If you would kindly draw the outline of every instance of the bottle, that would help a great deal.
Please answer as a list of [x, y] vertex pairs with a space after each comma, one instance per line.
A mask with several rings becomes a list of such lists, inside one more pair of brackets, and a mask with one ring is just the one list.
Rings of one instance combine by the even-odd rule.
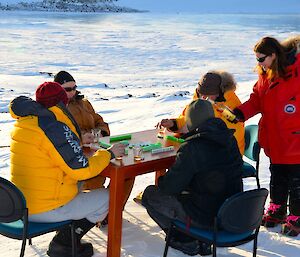
[[205, 100], [208, 100], [221, 114], [221, 115], [229, 121], [233, 123], [237, 123], [238, 121], [237, 117], [236, 116], [229, 107], [227, 107], [224, 103], [220, 102], [216, 102], [208, 98]]

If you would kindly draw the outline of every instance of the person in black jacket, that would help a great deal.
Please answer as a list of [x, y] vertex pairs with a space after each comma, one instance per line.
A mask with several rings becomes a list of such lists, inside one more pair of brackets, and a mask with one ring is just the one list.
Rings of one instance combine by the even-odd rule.
[[[220, 119], [214, 117], [214, 113], [212, 105], [208, 101], [202, 100], [195, 100], [188, 107], [186, 121], [189, 132], [184, 136], [185, 141], [178, 150], [175, 162], [165, 175], [159, 178], [158, 182], [158, 186], [151, 185], [146, 188], [143, 195], [142, 203], [153, 220], [167, 233], [171, 220], [175, 219], [184, 222], [188, 225], [209, 229], [213, 227], [213, 219], [219, 208], [227, 198], [243, 190], [242, 177], [242, 166], [243, 162], [234, 135], [234, 130], [228, 129], [225, 123]], [[190, 255], [195, 255], [199, 253], [203, 255], [211, 253], [211, 246], [205, 244], [178, 232], [171, 240], [170, 246], [183, 252]]]

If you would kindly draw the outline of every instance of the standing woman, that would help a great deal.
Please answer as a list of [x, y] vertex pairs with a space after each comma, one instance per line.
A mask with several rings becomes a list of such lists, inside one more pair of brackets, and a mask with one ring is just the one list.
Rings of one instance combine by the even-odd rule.
[[[270, 204], [263, 218], [263, 224], [267, 227], [273, 227], [283, 222], [282, 229], [282, 233], [291, 236], [297, 236], [300, 232], [300, 56], [299, 51], [295, 50], [293, 56], [287, 54], [286, 49], [275, 38], [269, 37], [264, 37], [255, 45], [254, 50], [257, 62], [257, 70], [259, 77], [248, 100], [233, 111], [240, 120], [244, 121], [261, 112], [262, 117], [259, 122], [259, 142], [266, 154], [270, 159], [270, 170], [271, 174], [270, 185]], [[287, 203], [289, 197], [289, 214], [287, 217]]]

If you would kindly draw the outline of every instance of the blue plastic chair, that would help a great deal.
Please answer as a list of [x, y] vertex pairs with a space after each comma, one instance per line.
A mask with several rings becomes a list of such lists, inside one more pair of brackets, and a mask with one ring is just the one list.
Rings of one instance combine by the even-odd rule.
[[166, 257], [168, 250], [170, 240], [171, 240], [173, 231], [176, 230], [180, 231], [192, 237], [208, 244], [213, 244], [213, 257], [216, 257], [216, 247], [228, 247], [237, 246], [254, 240], [253, 249], [253, 257], [256, 257], [257, 247], [257, 239], [262, 218], [266, 199], [268, 195], [268, 190], [264, 188], [256, 189], [239, 193], [227, 199], [220, 208], [214, 220], [214, 230], [206, 230], [193, 227], [188, 228], [185, 223], [178, 221], [174, 221], [172, 222], [167, 235], [165, 248], [163, 256]]
[[68, 225], [71, 226], [72, 242], [72, 256], [76, 257], [76, 241], [74, 227], [73, 222], [69, 220], [67, 221], [52, 223], [44, 223], [28, 222], [28, 210], [26, 206], [26, 201], [22, 192], [11, 182], [5, 179], [0, 177], [0, 234], [10, 238], [15, 239], [22, 240], [22, 245], [21, 250], [20, 257], [24, 256], [26, 244], [26, 239], [28, 239], [30, 244], [32, 244], [31, 239], [38, 236], [61, 229], [63, 227]]
[[245, 156], [249, 159], [255, 162], [255, 167], [253, 166], [249, 163], [245, 161], [244, 160], [243, 167], [243, 172], [242, 176], [243, 178], [254, 177], [256, 178], [257, 186], [257, 188], [260, 188], [259, 175], [259, 157], [261, 148], [258, 142], [258, 125], [249, 125], [245, 127], [245, 147], [244, 156]]

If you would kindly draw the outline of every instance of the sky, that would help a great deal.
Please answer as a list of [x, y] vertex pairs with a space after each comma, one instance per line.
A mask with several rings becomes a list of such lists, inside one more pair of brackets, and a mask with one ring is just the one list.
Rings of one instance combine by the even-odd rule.
[[165, 0], [161, 1], [155, 0], [119, 0], [118, 3], [122, 5], [143, 10], [148, 10], [154, 12], [189, 12], [212, 13], [249, 13], [247, 12], [264, 14], [267, 13], [300, 13], [300, 1], [296, 0], [288, 0], [284, 1], [280, 0], [266, 0], [262, 1], [258, 0], [211, 0], [210, 1], [204, 0]]
[[[6, 178], [10, 177], [9, 171], [10, 163], [9, 140], [14, 121], [8, 112], [9, 101], [22, 94], [34, 98], [35, 88], [44, 81], [54, 79], [41, 72], [57, 72], [62, 69], [69, 71], [75, 78], [79, 89], [90, 101], [98, 113], [108, 122], [113, 135], [154, 128], [155, 124], [163, 118], [177, 117], [190, 101], [199, 77], [210, 69], [224, 69], [234, 74], [238, 83], [237, 94], [243, 102], [247, 100], [257, 77], [253, 70], [255, 59], [252, 49], [256, 41], [265, 34], [275, 36], [280, 40], [300, 32], [300, 15], [180, 15], [176, 14], [160, 15], [150, 13], [132, 14], [101, 14], [21, 12], [0, 12], [0, 147], [0, 175]], [[154, 173], [137, 177], [133, 190], [124, 212], [121, 257], [151, 257], [162, 256], [164, 244], [164, 235], [142, 207], [133, 202], [132, 198], [148, 185], [153, 184]], [[258, 244], [258, 257], [294, 257], [299, 255], [300, 247], [299, 237], [293, 238], [282, 236], [279, 227], [267, 230], [261, 227]], [[106, 244], [107, 228], [93, 228], [84, 239], [94, 244], [95, 251], [94, 257], [106, 257]], [[27, 246], [25, 257], [44, 257], [53, 232], [45, 236], [35, 238], [32, 246]], [[10, 240], [0, 236], [0, 257], [14, 257], [19, 255], [20, 241]], [[237, 248], [218, 249], [218, 256], [223, 257], [251, 256], [252, 242]], [[260, 168], [260, 180], [262, 186], [268, 188], [269, 182], [268, 159], [262, 152]], [[187, 257], [183, 253], [170, 248], [168, 257]], [[255, 179], [248, 179], [244, 181], [245, 189], [255, 188]], [[260, 116], [255, 116], [245, 124], [257, 124]], [[141, 10], [150, 7], [144, 1]], [[190, 12], [194, 10], [194, 5], [188, 5]]]

